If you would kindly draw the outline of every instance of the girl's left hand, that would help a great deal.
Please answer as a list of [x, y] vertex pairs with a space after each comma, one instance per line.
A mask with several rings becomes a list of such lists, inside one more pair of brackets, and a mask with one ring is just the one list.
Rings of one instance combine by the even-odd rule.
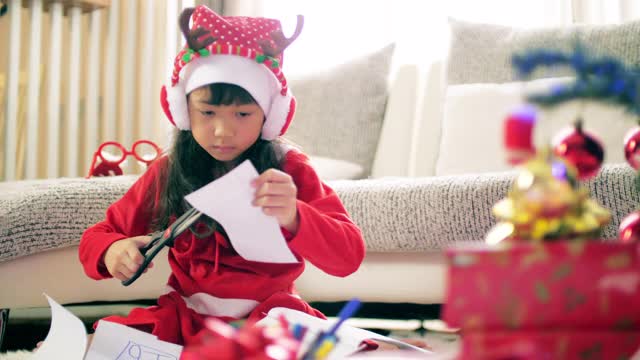
[[279, 170], [275, 169], [269, 169], [264, 172], [255, 179], [251, 183], [256, 189], [253, 205], [261, 207], [265, 214], [276, 217], [279, 225], [294, 235], [298, 230], [299, 219], [297, 209], [297, 188], [290, 175]]

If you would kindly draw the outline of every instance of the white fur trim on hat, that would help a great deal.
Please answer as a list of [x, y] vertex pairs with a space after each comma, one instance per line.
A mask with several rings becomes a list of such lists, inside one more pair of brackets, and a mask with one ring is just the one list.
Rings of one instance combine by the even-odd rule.
[[241, 87], [250, 93], [266, 114], [270, 111], [272, 99], [278, 94], [281, 88], [280, 84], [276, 77], [266, 66], [248, 58], [234, 55], [214, 55], [198, 58], [187, 64], [182, 71], [185, 84], [185, 88], [186, 94], [202, 86], [213, 83], [227, 83], [236, 85]]
[[275, 76], [266, 66], [248, 58], [234, 55], [213, 55], [194, 59], [181, 70], [180, 81], [173, 87], [167, 85], [167, 99], [172, 117], [177, 127], [182, 130], [190, 130], [190, 124], [186, 95], [199, 87], [214, 83], [227, 83], [236, 85], [241, 87], [251, 94], [265, 114], [266, 118], [261, 137], [266, 140], [273, 140], [279, 136], [289, 117], [292, 105], [293, 96], [289, 88], [284, 96], [280, 94], [281, 84]]

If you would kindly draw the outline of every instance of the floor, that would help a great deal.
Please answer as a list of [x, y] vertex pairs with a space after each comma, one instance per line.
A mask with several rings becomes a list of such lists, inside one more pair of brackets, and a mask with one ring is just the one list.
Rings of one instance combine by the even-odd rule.
[[[438, 319], [440, 310], [440, 306], [428, 305], [400, 304], [384, 304], [366, 303], [358, 313], [359, 317], [348, 320], [349, 325], [367, 329], [399, 339], [406, 338], [422, 338], [431, 346], [435, 353], [443, 355], [441, 359], [452, 358], [457, 350], [459, 339], [457, 335], [453, 333]], [[38, 308], [36, 309], [13, 309], [10, 313], [10, 318], [0, 356], [0, 360], [22, 360], [28, 358], [28, 353], [14, 353], [18, 351], [33, 348], [37, 342], [43, 340], [47, 334], [50, 322], [49, 308]], [[66, 306], [70, 311], [83, 320], [88, 330], [93, 322], [104, 316], [113, 314], [126, 315], [133, 306], [144, 306], [149, 304], [90, 304], [92, 305]], [[328, 316], [335, 316], [341, 308], [344, 303], [313, 303], [312, 305]]]

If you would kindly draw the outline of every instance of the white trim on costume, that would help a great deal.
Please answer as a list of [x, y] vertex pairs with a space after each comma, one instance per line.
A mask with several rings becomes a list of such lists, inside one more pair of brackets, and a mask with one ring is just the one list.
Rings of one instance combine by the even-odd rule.
[[247, 317], [260, 302], [249, 299], [221, 298], [205, 293], [196, 293], [190, 296], [184, 296], [168, 285], [165, 290], [165, 293], [175, 292], [182, 297], [187, 307], [200, 314], [205, 315], [219, 317], [230, 317], [236, 319], [241, 319]]

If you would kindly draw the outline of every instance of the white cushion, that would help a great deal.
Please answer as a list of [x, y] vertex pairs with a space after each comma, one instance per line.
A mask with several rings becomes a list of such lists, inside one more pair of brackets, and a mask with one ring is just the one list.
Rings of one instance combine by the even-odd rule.
[[[518, 82], [499, 84], [468, 84], [448, 86], [445, 97], [441, 139], [439, 155], [436, 167], [436, 175], [448, 175], [509, 170], [510, 166], [506, 161], [503, 145], [503, 122], [507, 114], [517, 106], [523, 103], [523, 90], [530, 92], [539, 92], [549, 88], [552, 84], [571, 80], [571, 78], [552, 78], [535, 80], [524, 83]], [[605, 151], [605, 163], [624, 162], [623, 139], [628, 129], [634, 126], [634, 116], [628, 114], [621, 108], [602, 103], [586, 102], [581, 112], [581, 102], [571, 102], [549, 110], [540, 109], [534, 132], [534, 141], [537, 146], [548, 144], [561, 128], [572, 125], [579, 114], [583, 115], [585, 130], [596, 134], [602, 141]]]
[[318, 156], [310, 156], [310, 162], [318, 174], [321, 179], [326, 181], [330, 180], [353, 179], [358, 179], [362, 177], [364, 173], [364, 170], [362, 166], [358, 164], [344, 160], [330, 158]]

